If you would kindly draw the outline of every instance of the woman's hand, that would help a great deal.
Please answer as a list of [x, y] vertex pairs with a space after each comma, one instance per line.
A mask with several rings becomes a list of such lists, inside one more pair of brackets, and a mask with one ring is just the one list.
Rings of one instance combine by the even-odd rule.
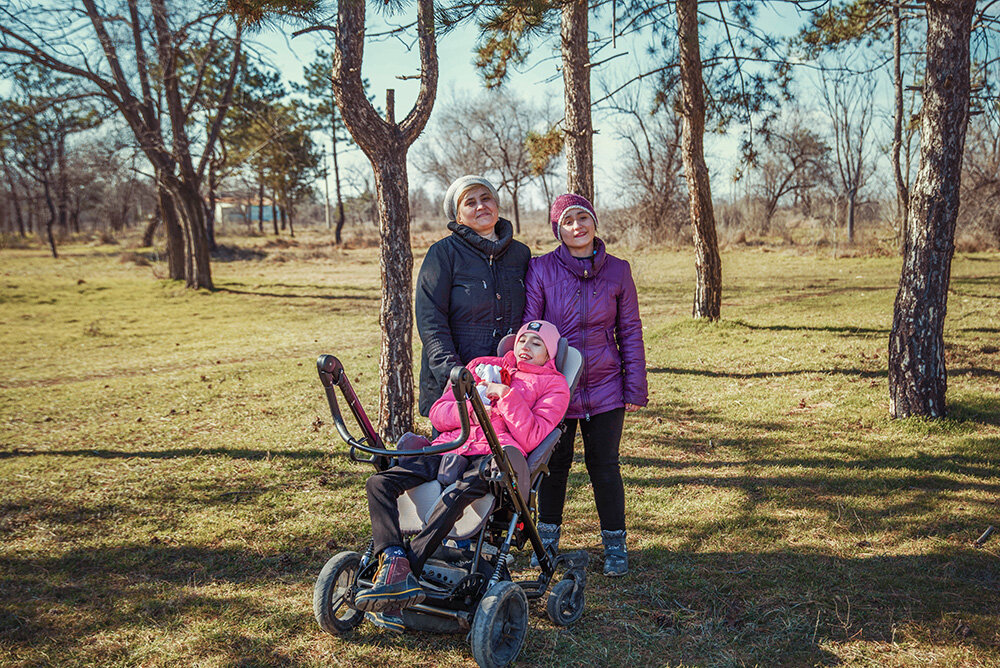
[[638, 411], [642, 407], [635, 404], [629, 403], [625, 403], [625, 411], [630, 413]]

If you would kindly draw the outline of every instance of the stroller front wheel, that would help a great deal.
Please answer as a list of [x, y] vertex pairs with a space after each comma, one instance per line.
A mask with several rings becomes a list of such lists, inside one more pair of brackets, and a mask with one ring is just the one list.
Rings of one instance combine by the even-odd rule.
[[351, 607], [353, 600], [353, 589], [361, 558], [357, 552], [345, 551], [337, 554], [328, 560], [318, 577], [314, 589], [313, 607], [315, 617], [321, 628], [331, 634], [338, 635], [348, 632], [358, 626], [364, 620], [364, 613]]
[[472, 654], [478, 665], [483, 668], [498, 668], [509, 665], [515, 661], [522, 647], [528, 627], [528, 601], [523, 589], [516, 583], [509, 581], [500, 581], [489, 588], [479, 604], [472, 625], [470, 636]]
[[577, 621], [583, 615], [585, 604], [584, 585], [570, 578], [566, 578], [557, 583], [549, 593], [546, 608], [549, 619], [554, 623], [561, 626], [568, 626]]

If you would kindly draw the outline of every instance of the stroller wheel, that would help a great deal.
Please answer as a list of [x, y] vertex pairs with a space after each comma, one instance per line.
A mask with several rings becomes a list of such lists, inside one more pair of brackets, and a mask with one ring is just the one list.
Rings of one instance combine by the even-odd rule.
[[335, 635], [346, 633], [360, 624], [364, 618], [364, 613], [353, 608], [353, 588], [360, 562], [360, 555], [355, 552], [345, 551], [333, 556], [325, 565], [318, 577], [314, 589], [313, 605], [315, 618], [323, 630]]
[[528, 604], [526, 595], [519, 585], [510, 581], [502, 581], [491, 586], [480, 602], [475, 614], [470, 634], [472, 655], [481, 668], [498, 668], [513, 663], [521, 650], [528, 628]]
[[583, 615], [585, 604], [584, 583], [577, 584], [573, 579], [568, 578], [560, 581], [553, 587], [548, 596], [546, 609], [549, 619], [554, 623], [561, 626], [567, 626], [577, 621]]

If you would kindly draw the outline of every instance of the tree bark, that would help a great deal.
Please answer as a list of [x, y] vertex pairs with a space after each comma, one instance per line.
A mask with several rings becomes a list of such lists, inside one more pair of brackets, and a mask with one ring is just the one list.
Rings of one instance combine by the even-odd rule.
[[704, 158], [703, 141], [705, 121], [705, 103], [698, 31], [697, 0], [676, 0], [682, 92], [681, 106], [683, 118], [682, 148], [696, 256], [696, 284], [692, 315], [696, 318], [707, 318], [714, 321], [720, 317], [721, 297], [721, 261], [718, 245], [708, 169]]
[[213, 160], [209, 167], [208, 178], [208, 203], [206, 209], [206, 233], [210, 252], [214, 252], [217, 248], [215, 236], [215, 214], [217, 194], [218, 178], [216, 164]]
[[46, 234], [52, 256], [57, 259], [58, 255], [55, 241], [53, 233], [53, 227], [57, 219], [57, 213], [52, 198], [49, 183], [49, 175], [45, 174], [46, 178], [42, 181], [45, 202], [49, 211], [49, 217], [46, 223]]
[[564, 137], [567, 168], [567, 190], [585, 197], [594, 204], [593, 147], [593, 131], [591, 111], [588, 16], [589, 6], [587, 0], [573, 0], [563, 5], [561, 21], [561, 45], [564, 81], [565, 116]]
[[332, 68], [332, 84], [343, 121], [357, 144], [369, 159], [374, 170], [381, 246], [380, 266], [382, 279], [380, 377], [380, 400], [377, 427], [384, 438], [396, 439], [413, 428], [412, 328], [412, 253], [410, 248], [408, 186], [406, 166], [407, 151], [426, 125], [435, 97], [438, 72], [434, 25], [433, 0], [418, 0], [417, 23], [421, 69], [421, 85], [414, 107], [400, 123], [394, 122], [394, 109], [388, 109], [389, 120], [381, 119], [368, 99], [361, 78], [361, 70], [365, 29], [365, 3], [358, 0], [341, 0], [338, 4], [338, 18]]
[[159, 196], [156, 201], [154, 212], [151, 219], [145, 228], [143, 233], [141, 245], [143, 247], [149, 247], [153, 245], [155, 232], [160, 223], [162, 216], [162, 205]]
[[258, 175], [258, 205], [259, 209], [258, 214], [258, 232], [262, 234], [263, 232], [264, 183], [263, 167], [261, 168]]
[[954, 244], [955, 224], [959, 207], [961, 167], [970, 103], [970, 35], [975, 0], [955, 0], [951, 2], [926, 2], [927, 31], [926, 66], [922, 111], [920, 167], [912, 189], [903, 263], [889, 344], [889, 368], [890, 414], [895, 418], [914, 416], [943, 417], [946, 411], [945, 399], [947, 380], [943, 331]]
[[857, 191], [853, 189], [848, 193], [847, 212], [847, 218], [846, 222], [848, 243], [853, 245], [855, 236], [856, 201], [857, 197]]
[[[173, 195], [163, 184], [158, 184], [157, 192], [166, 240], [168, 261], [168, 275], [171, 280], [185, 280], [185, 265], [184, 234], [178, 216]], [[151, 237], [148, 245], [153, 245]]]
[[334, 173], [335, 191], [337, 200], [338, 216], [335, 231], [335, 241], [338, 246], [342, 243], [342, 232], [345, 222], [345, 212], [344, 203], [342, 198], [338, 159], [337, 144], [337, 135], [336, 116], [332, 115], [331, 119], [333, 124], [332, 147], [332, 156]]
[[8, 163], [5, 156], [0, 151], [0, 163], [3, 167], [5, 176], [9, 187], [15, 218], [19, 233], [22, 238], [26, 236], [25, 226], [21, 203], [16, 188], [16, 184], [13, 171], [13, 167]]
[[892, 165], [897, 198], [897, 233], [901, 251], [907, 235], [907, 225], [909, 201], [908, 185], [903, 177], [900, 157], [902, 144], [903, 108], [903, 81], [901, 68], [902, 48], [902, 31], [899, 1], [894, 1], [892, 6], [893, 50], [894, 117], [893, 128], [892, 155]]

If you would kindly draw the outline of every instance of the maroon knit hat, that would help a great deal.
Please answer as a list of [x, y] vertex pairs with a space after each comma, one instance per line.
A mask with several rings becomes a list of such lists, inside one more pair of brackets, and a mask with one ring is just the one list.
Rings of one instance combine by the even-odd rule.
[[560, 241], [559, 226], [564, 215], [569, 211], [573, 209], [581, 209], [586, 211], [590, 214], [594, 221], [596, 231], [598, 219], [592, 205], [588, 199], [580, 195], [572, 193], [567, 193], [558, 196], [553, 203], [550, 212], [550, 220], [555, 238]]

